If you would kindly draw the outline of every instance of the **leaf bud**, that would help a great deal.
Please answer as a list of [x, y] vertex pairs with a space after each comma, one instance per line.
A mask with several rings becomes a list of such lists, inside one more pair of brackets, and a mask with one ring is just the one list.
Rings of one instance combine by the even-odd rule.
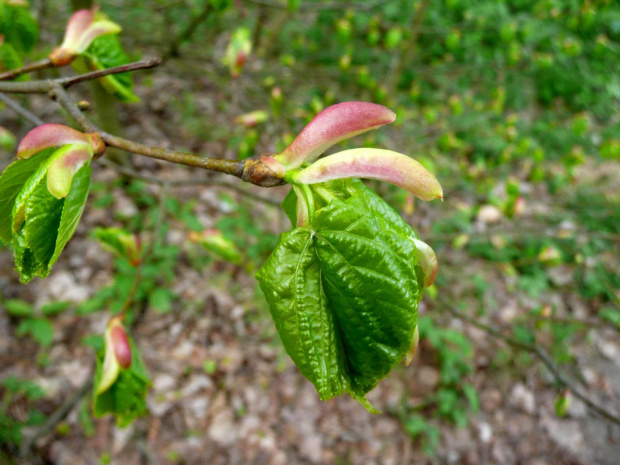
[[105, 353], [101, 376], [98, 384], [96, 388], [96, 393], [99, 394], [109, 389], [115, 382], [121, 370], [130, 368], [132, 360], [132, 354], [130, 342], [122, 323], [123, 317], [119, 315], [111, 318], [107, 325], [104, 337], [104, 347]]

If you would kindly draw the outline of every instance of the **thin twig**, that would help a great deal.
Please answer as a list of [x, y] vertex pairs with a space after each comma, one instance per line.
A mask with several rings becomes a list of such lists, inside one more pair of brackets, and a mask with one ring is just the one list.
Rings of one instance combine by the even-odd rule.
[[523, 342], [506, 335], [498, 329], [484, 323], [476, 319], [470, 317], [458, 310], [445, 299], [440, 299], [440, 303], [449, 313], [465, 322], [482, 330], [492, 336], [505, 342], [515, 348], [531, 353], [541, 360], [557, 381], [564, 386], [592, 410], [606, 419], [620, 426], [620, 417], [591, 399], [586, 395], [571, 381], [562, 373], [545, 350], [537, 344]]
[[108, 75], [117, 74], [132, 71], [148, 69], [158, 66], [161, 62], [160, 57], [156, 57], [134, 62], [119, 66], [87, 73], [78, 76], [44, 80], [36, 80], [24, 82], [0, 82], [0, 92], [13, 93], [47, 93], [51, 91], [54, 85], [59, 84], [64, 88], [67, 88], [78, 83], [99, 78]]
[[44, 121], [16, 102], [4, 94], [5, 93], [0, 92], [0, 100], [8, 107], [23, 117], [36, 126], [45, 124]]
[[271, 197], [265, 196], [258, 193], [247, 190], [240, 185], [222, 178], [206, 178], [198, 177], [178, 179], [173, 179], [169, 180], [143, 174], [126, 167], [120, 166], [103, 158], [98, 161], [104, 166], [117, 171], [124, 175], [153, 184], [161, 185], [168, 184], [170, 187], [196, 185], [217, 186], [230, 189], [242, 195], [250, 197], [255, 200], [274, 206], [279, 206], [281, 202]]
[[228, 174], [238, 177], [242, 176], [245, 163], [241, 161], [204, 157], [199, 155], [167, 150], [162, 148], [149, 146], [109, 134], [101, 130], [88, 119], [70, 99], [60, 83], [51, 81], [51, 92], [56, 100], [77, 123], [83, 131], [97, 133], [107, 146], [118, 148], [133, 153], [171, 162]]
[[45, 59], [32, 63], [23, 66], [15, 69], [0, 73], [0, 81], [9, 80], [13, 79], [23, 74], [30, 73], [36, 71], [50, 68], [55, 67], [53, 63], [49, 58], [45, 58]]
[[91, 72], [83, 74], [73, 77], [69, 77], [55, 80], [65, 88], [68, 88], [76, 84], [95, 79], [109, 75], [140, 70], [150, 69], [159, 66], [162, 61], [160, 57], [153, 57], [139, 61], [119, 66]]
[[179, 48], [182, 44], [184, 42], [190, 39], [197, 29], [199, 25], [207, 19], [212, 11], [212, 7], [210, 2], [207, 1], [202, 11], [192, 19], [185, 29], [179, 34], [179, 36], [172, 41], [165, 57], [179, 57]]

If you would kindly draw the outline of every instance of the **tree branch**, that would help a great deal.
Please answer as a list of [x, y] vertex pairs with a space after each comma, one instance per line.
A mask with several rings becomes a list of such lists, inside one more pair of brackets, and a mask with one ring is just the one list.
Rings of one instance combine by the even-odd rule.
[[38, 117], [4, 94], [0, 91], [0, 100], [4, 103], [10, 108], [36, 126], [45, 124], [43, 120]]
[[0, 81], [13, 79], [23, 74], [30, 73], [36, 71], [50, 68], [55, 67], [53, 63], [49, 58], [45, 58], [45, 59], [32, 63], [23, 66], [15, 69], [0, 73]]
[[160, 57], [153, 57], [139, 61], [106, 69], [86, 73], [78, 76], [65, 78], [56, 80], [59, 83], [65, 88], [69, 88], [69, 87], [82, 82], [91, 80], [113, 74], [117, 74], [127, 72], [146, 69], [150, 69], [160, 65], [162, 61]]
[[282, 203], [270, 196], [266, 196], [255, 192], [250, 191], [244, 188], [238, 182], [230, 182], [226, 179], [221, 178], [202, 178], [198, 177], [181, 179], [174, 179], [168, 180], [142, 174], [131, 169], [117, 165], [105, 159], [100, 159], [99, 162], [104, 166], [117, 171], [124, 175], [152, 184], [163, 185], [167, 185], [171, 187], [180, 186], [198, 185], [217, 186], [230, 189], [244, 196], [250, 197], [255, 200], [274, 206], [278, 206]]
[[201, 12], [191, 20], [187, 26], [179, 35], [179, 36], [172, 41], [166, 54], [166, 57], [179, 57], [179, 48], [182, 44], [184, 42], [190, 39], [197, 29], [200, 24], [206, 20], [207, 20], [212, 10], [211, 2], [206, 2], [205, 6]]
[[245, 165], [244, 161], [229, 160], [205, 157], [198, 155], [168, 150], [139, 143], [109, 134], [101, 130], [88, 119], [71, 100], [59, 82], [50, 81], [51, 88], [50, 92], [55, 99], [67, 112], [83, 131], [97, 133], [107, 146], [118, 148], [133, 153], [171, 162], [228, 174], [238, 177], [242, 176]]
[[99, 78], [108, 75], [117, 74], [126, 72], [152, 68], [158, 66], [161, 62], [160, 57], [155, 57], [103, 70], [95, 71], [72, 77], [61, 78], [50, 80], [37, 80], [25, 82], [0, 82], [0, 92], [15, 93], [46, 93], [51, 91], [54, 84], [60, 84], [63, 88], [67, 88], [79, 83]]
[[441, 304], [449, 313], [465, 322], [482, 330], [492, 336], [505, 342], [513, 347], [530, 353], [538, 358], [548, 369], [557, 381], [564, 386], [592, 410], [604, 418], [619, 426], [620, 424], [620, 416], [610, 411], [587, 396], [571, 381], [562, 373], [545, 350], [537, 344], [527, 343], [523, 342], [506, 335], [498, 329], [470, 317], [458, 310], [445, 299], [439, 298]]

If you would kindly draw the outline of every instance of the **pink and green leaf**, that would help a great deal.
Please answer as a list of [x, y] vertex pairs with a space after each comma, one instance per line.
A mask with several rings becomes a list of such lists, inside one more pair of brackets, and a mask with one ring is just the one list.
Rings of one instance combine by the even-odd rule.
[[126, 332], [122, 324], [122, 317], [116, 316], [109, 321], [104, 335], [105, 349], [105, 353], [101, 376], [98, 384], [95, 389], [96, 394], [101, 394], [110, 388], [114, 383], [118, 377], [121, 371], [130, 367], [132, 360], [132, 355], [131, 346]]
[[344, 102], [329, 107], [319, 113], [299, 134], [295, 139], [281, 154], [276, 157], [287, 169], [297, 168], [305, 162], [311, 163], [315, 160], [328, 148], [337, 143], [365, 132], [393, 122], [396, 117], [395, 113], [383, 106], [365, 102]]
[[58, 124], [49, 123], [37, 127], [28, 132], [19, 144], [17, 152], [17, 156], [22, 159], [26, 159], [39, 152], [47, 148], [71, 144], [87, 144], [91, 145], [92, 137], [88, 135], [66, 126]]
[[376, 179], [394, 184], [409, 191], [416, 196], [423, 200], [428, 201], [438, 198], [443, 198], [442, 188], [434, 175], [418, 162], [407, 156], [387, 150], [363, 148], [344, 151], [324, 158], [299, 172], [293, 178], [294, 182], [304, 184], [312, 184], [326, 182], [331, 180], [354, 177]]
[[73, 144], [66, 148], [64, 153], [50, 164], [47, 173], [47, 187], [50, 193], [58, 199], [66, 198], [70, 190], [74, 175], [92, 158], [93, 152], [90, 145], [81, 144]]

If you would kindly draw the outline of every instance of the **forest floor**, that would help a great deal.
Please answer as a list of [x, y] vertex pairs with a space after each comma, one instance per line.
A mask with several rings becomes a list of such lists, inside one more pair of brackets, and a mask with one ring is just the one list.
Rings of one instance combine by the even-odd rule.
[[[94, 351], [82, 343], [86, 335], [101, 334], [110, 315], [108, 308], [80, 315], [74, 309], [114, 281], [114, 259], [87, 234], [93, 227], [125, 225], [139, 217], [150, 217], [162, 195], [162, 185], [144, 184], [138, 194], [117, 182], [117, 172], [97, 165], [93, 177], [100, 187], [94, 190], [77, 232], [48, 278], [21, 285], [8, 250], [0, 250], [0, 291], [3, 299], [22, 299], [39, 306], [54, 301], [73, 302], [68, 310], [50, 319], [54, 330], [53, 342], [46, 349], [28, 337], [17, 337], [19, 320], [0, 310], [0, 380], [11, 377], [32, 380], [45, 391], [44, 397], [31, 403], [16, 401], [2, 407], [15, 419], [24, 420], [32, 407], [49, 416], [70, 399], [77, 401], [66, 418], [35, 441], [30, 452], [15, 463], [92, 464], [425, 464], [617, 465], [620, 452], [620, 427], [599, 418], [575, 397], [563, 419], [555, 415], [554, 402], [559, 390], [550, 375], [533, 358], [498, 369], [492, 362], [498, 352], [509, 350], [505, 343], [447, 313], [437, 299], [424, 298], [419, 314], [433, 316], [434, 323], [463, 332], [473, 346], [472, 373], [467, 378], [479, 395], [479, 411], [468, 414], [468, 425], [457, 427], [437, 417], [423, 404], [440, 384], [441, 368], [436, 349], [423, 339], [413, 364], [397, 368], [370, 393], [369, 401], [384, 413], [373, 415], [347, 396], [321, 403], [313, 386], [301, 375], [283, 349], [253, 274], [257, 264], [240, 267], [202, 258], [200, 249], [187, 241], [188, 227], [171, 208], [165, 209], [161, 246], [177, 250], [176, 260], [154, 280], [174, 295], [164, 307], [146, 296], [140, 303], [145, 313], [133, 331], [153, 383], [148, 397], [149, 415], [124, 429], [116, 427], [112, 418], [92, 419], [89, 389], [83, 397], [73, 397], [92, 378]], [[571, 271], [557, 269], [555, 278], [562, 283], [535, 299], [510, 284], [510, 278], [484, 260], [471, 258], [462, 250], [446, 247], [438, 251], [440, 270], [454, 286], [444, 286], [447, 301], [458, 302], [471, 298], [458, 284], [458, 275], [479, 273], [489, 290], [483, 298], [496, 302], [483, 320], [502, 327], [543, 302], [550, 302], [563, 313], [587, 318], [594, 310], [571, 289]], [[574, 361], [560, 368], [582, 381], [585, 393], [612, 410], [620, 405], [620, 344], [617, 331], [590, 327], [570, 349]], [[225, 187], [204, 185], [171, 187], [165, 196], [190, 205], [191, 214], [205, 227], [212, 227], [233, 212], [257, 222], [260, 234], [276, 237], [288, 222], [271, 204], [258, 202]], [[186, 137], [173, 114], [165, 113], [161, 88], [173, 95], [184, 82], [157, 78], [148, 91], [149, 112], [160, 112], [156, 119], [132, 109], [122, 114], [125, 136], [147, 143], [225, 155], [226, 148]], [[406, 218], [432, 246], [429, 224], [471, 200], [455, 191], [442, 204], [421, 206]], [[421, 440], [411, 440], [403, 413], [418, 411], [441, 433], [432, 457], [424, 454]], [[133, 170], [165, 180], [197, 175], [184, 169], [135, 158]], [[42, 98], [33, 102], [42, 118], [54, 113], [53, 104]], [[530, 214], [554, 208], [552, 200], [541, 197]], [[207, 98], [195, 97], [205, 115], [217, 112]], [[274, 187], [268, 196], [281, 201], [287, 189]], [[26, 441], [41, 429], [40, 425], [22, 429]], [[151, 207], [141, 200], [144, 196], [156, 199]], [[480, 218], [476, 226], [483, 231], [488, 225]], [[146, 241], [152, 240], [153, 232], [145, 227]], [[224, 191], [240, 208], [221, 197]], [[596, 170], [589, 170], [593, 183], [598, 179]], [[261, 189], [243, 185], [255, 194]], [[169, 271], [174, 279], [162, 278]]]

